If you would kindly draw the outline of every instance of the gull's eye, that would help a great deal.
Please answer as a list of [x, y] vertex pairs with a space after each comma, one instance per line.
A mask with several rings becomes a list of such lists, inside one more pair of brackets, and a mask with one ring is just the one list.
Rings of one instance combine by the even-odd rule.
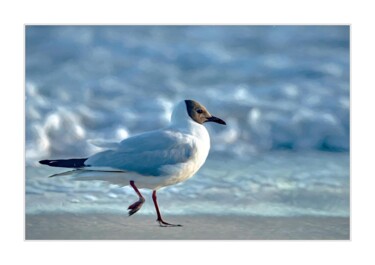
[[196, 109], [197, 113], [201, 114], [202, 112], [203, 114], [203, 110], [201, 109], [197, 109], [197, 111]]

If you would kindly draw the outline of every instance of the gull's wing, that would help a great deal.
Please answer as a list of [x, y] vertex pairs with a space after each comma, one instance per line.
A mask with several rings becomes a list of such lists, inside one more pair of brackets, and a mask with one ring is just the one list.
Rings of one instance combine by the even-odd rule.
[[158, 176], [163, 175], [163, 166], [176, 164], [186, 162], [193, 155], [195, 151], [192, 139], [187, 136], [179, 133], [161, 130], [146, 133], [125, 139], [120, 143], [118, 148], [98, 153], [90, 157], [85, 161], [85, 165], [97, 168], [99, 167], [108, 168], [138, 173], [143, 175]]

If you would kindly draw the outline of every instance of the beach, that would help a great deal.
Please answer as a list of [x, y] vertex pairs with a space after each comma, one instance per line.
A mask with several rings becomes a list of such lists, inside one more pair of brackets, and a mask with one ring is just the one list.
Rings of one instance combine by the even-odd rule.
[[[221, 26], [187, 27], [141, 26], [110, 26], [50, 27], [28, 26], [25, 31], [25, 100], [25, 239], [109, 239], [129, 240], [146, 239], [268, 240], [348, 239], [350, 214], [350, 28], [346, 26], [245, 26], [231, 27]], [[135, 216], [127, 217], [127, 207], [139, 198], [132, 188], [103, 181], [77, 181], [67, 175], [49, 178], [70, 169], [43, 166], [37, 161], [49, 159], [87, 158], [101, 151], [106, 151], [128, 137], [169, 126], [172, 110], [176, 103], [187, 99], [194, 99], [206, 106], [210, 112], [226, 121], [227, 126], [205, 124], [210, 136], [210, 150], [206, 162], [193, 177], [184, 182], [158, 190], [158, 203], [166, 222], [183, 224], [183, 227], [161, 228], [155, 221], [155, 210], [152, 201], [152, 190], [140, 189], [147, 202]]]
[[350, 222], [348, 217], [319, 217], [313, 216], [279, 217], [245, 216], [234, 215], [230, 216], [202, 215], [182, 215], [164, 216], [167, 222], [184, 225], [180, 227], [160, 227], [156, 221], [156, 217], [152, 215], [137, 215], [129, 217], [125, 215], [111, 214], [97, 214], [45, 213], [41, 214], [27, 214], [25, 221], [26, 231], [25, 240], [350, 240]]
[[301, 152], [270, 152], [250, 160], [251, 162], [228, 159], [226, 163], [220, 157], [210, 158], [199, 172], [185, 183], [163, 189], [158, 192], [158, 200], [165, 221], [175, 224], [182, 224], [184, 227], [158, 227], [150, 190], [141, 189], [146, 201], [140, 212], [128, 218], [127, 207], [138, 198], [131, 188], [111, 186], [104, 182], [96, 182], [72, 181], [69, 177], [47, 178], [60, 170], [49, 167], [26, 167], [25, 228], [25, 239], [30, 240], [208, 240], [345, 240], [350, 238], [350, 224], [348, 155], [339, 153], [309, 152], [301, 156]]

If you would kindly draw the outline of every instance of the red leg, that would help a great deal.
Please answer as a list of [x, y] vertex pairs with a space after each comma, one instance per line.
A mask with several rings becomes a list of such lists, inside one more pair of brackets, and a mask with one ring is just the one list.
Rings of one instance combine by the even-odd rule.
[[130, 216], [134, 214], [138, 211], [139, 211], [145, 201], [144, 197], [142, 195], [139, 191], [137, 187], [135, 186], [134, 181], [130, 181], [130, 184], [135, 191], [139, 197], [139, 200], [128, 207], [129, 212], [129, 216]]
[[152, 197], [155, 207], [157, 214], [157, 222], [159, 222], [160, 226], [164, 227], [171, 226], [183, 226], [181, 225], [177, 225], [168, 223], [163, 220], [160, 213], [157, 201], [156, 192], [156, 190], [154, 190], [152, 196]]

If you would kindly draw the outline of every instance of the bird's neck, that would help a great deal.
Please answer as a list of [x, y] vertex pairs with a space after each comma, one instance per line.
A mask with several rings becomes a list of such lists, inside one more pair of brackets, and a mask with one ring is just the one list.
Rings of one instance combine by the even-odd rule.
[[194, 121], [189, 118], [190, 119], [182, 119], [173, 121], [170, 125], [169, 128], [184, 133], [190, 134], [199, 138], [200, 139], [206, 138], [208, 137], [208, 133], [205, 127], [202, 125]]

